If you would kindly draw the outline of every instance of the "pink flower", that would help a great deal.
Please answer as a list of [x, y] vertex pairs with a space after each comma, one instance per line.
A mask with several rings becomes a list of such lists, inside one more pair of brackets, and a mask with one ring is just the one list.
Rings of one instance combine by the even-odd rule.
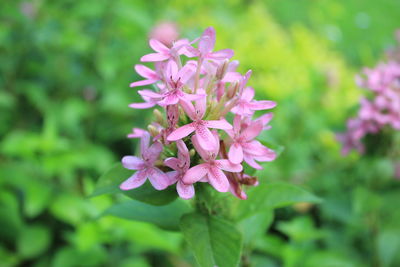
[[252, 116], [256, 110], [262, 110], [271, 109], [275, 107], [276, 103], [272, 101], [257, 101], [253, 100], [254, 96], [254, 89], [250, 87], [248, 87], [244, 89], [244, 90], [238, 101], [236, 106], [232, 108], [232, 112], [239, 115], [246, 116]]
[[229, 160], [225, 159], [216, 159], [219, 149], [219, 140], [218, 136], [216, 132], [214, 132], [213, 137], [218, 145], [214, 149], [210, 151], [204, 150], [200, 144], [203, 141], [196, 134], [192, 138], [192, 142], [195, 148], [205, 162], [200, 164], [189, 169], [186, 173], [183, 178], [183, 182], [186, 184], [192, 184], [203, 179], [207, 176], [206, 180], [219, 192], [226, 192], [230, 190], [230, 185], [228, 179], [223, 171], [234, 172], [241, 172], [243, 168], [240, 164], [232, 164]]
[[215, 31], [213, 27], [208, 27], [203, 33], [199, 40], [198, 49], [196, 49], [192, 47], [187, 47], [187, 48], [192, 55], [193, 56], [197, 56], [203, 60], [205, 59], [214, 60], [219, 60], [230, 59], [234, 54], [233, 50], [229, 49], [225, 49], [214, 52], [211, 51], [214, 49], [216, 37], [215, 36]]
[[137, 64], [135, 67], [136, 72], [143, 77], [146, 78], [145, 80], [134, 82], [130, 84], [130, 87], [135, 87], [153, 84], [157, 82], [161, 79], [157, 73], [149, 68], [143, 65]]
[[[227, 130], [232, 129], [232, 127], [227, 121], [223, 119], [217, 120], [208, 120], [210, 121], [203, 120], [206, 108], [206, 99], [205, 98], [195, 101], [196, 104], [195, 107], [190, 102], [182, 101], [181, 103], [182, 107], [193, 122], [185, 125], [177, 129], [170, 134], [167, 138], [168, 141], [174, 141], [179, 140], [185, 137], [194, 132], [198, 135], [198, 138], [203, 149], [212, 150], [216, 148], [218, 144], [216, 144], [215, 139], [211, 132], [208, 128]], [[199, 89], [200, 93], [204, 93], [204, 90], [200, 90]]]
[[264, 161], [270, 161], [274, 160], [276, 156], [274, 152], [261, 144], [261, 143], [253, 139], [258, 136], [263, 129], [263, 125], [262, 121], [255, 121], [251, 122], [247, 125], [242, 125], [242, 120], [241, 116], [236, 115], [234, 121], [234, 127], [232, 131], [227, 131], [232, 140], [228, 155], [230, 161], [235, 164], [239, 164], [244, 160], [251, 166], [257, 169], [263, 168], [255, 162], [255, 160]]
[[134, 156], [127, 156], [123, 157], [122, 162], [123, 166], [128, 169], [137, 171], [134, 174], [120, 185], [121, 190], [130, 190], [136, 188], [140, 186], [148, 179], [149, 179], [154, 188], [158, 190], [162, 190], [169, 186], [169, 180], [168, 176], [155, 166], [153, 165], [158, 158], [163, 149], [163, 145], [159, 142], [155, 142], [150, 147], [150, 134], [147, 132], [143, 132], [141, 139], [141, 154], [142, 158]]
[[177, 183], [177, 191], [180, 197], [184, 199], [189, 199], [193, 197], [195, 193], [193, 184], [186, 184], [182, 182], [183, 177], [189, 168], [190, 166], [190, 157], [189, 152], [184, 142], [180, 140], [176, 142], [178, 150], [178, 158], [171, 157], [164, 160], [165, 165], [169, 167], [174, 170], [170, 172], [166, 173], [170, 179], [170, 184]]
[[178, 41], [173, 44], [172, 48], [169, 48], [159, 41], [155, 39], [150, 39], [149, 44], [151, 48], [157, 52], [158, 53], [153, 53], [145, 55], [141, 59], [142, 62], [159, 62], [175, 58], [184, 52], [184, 48], [190, 44], [188, 40], [184, 39]]

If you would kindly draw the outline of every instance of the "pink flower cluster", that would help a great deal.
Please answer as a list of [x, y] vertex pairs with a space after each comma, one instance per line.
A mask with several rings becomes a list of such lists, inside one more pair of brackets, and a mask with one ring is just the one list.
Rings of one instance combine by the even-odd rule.
[[386, 63], [381, 63], [373, 69], [366, 69], [363, 71], [364, 77], [357, 77], [357, 84], [361, 87], [365, 88], [371, 93], [371, 98], [363, 97], [360, 102], [361, 105], [356, 118], [349, 119], [347, 123], [347, 132], [343, 134], [339, 134], [338, 138], [343, 144], [342, 154], [347, 154], [351, 149], [355, 149], [362, 153], [365, 149], [361, 139], [368, 134], [375, 134], [385, 127], [389, 127], [395, 130], [400, 130], [400, 63], [392, 60]]
[[242, 189], [242, 185], [258, 185], [257, 179], [243, 172], [244, 162], [254, 169], [262, 169], [258, 162], [273, 161], [276, 153], [255, 139], [262, 131], [271, 128], [267, 125], [272, 118], [271, 112], [254, 119], [255, 111], [272, 109], [276, 106], [275, 102], [254, 100], [254, 89], [246, 85], [252, 71], [242, 75], [236, 71], [239, 61], [230, 61], [234, 52], [229, 49], [214, 51], [215, 39], [215, 30], [209, 26], [199, 38], [193, 41], [185, 39], [177, 40], [169, 47], [154, 39], [149, 40], [150, 47], [155, 51], [140, 58], [142, 62], [154, 62], [154, 69], [139, 64], [135, 66], [136, 71], [143, 79], [130, 84], [131, 87], [152, 86], [152, 89], [142, 89], [138, 92], [145, 102], [132, 104], [129, 106], [139, 110], [159, 106], [164, 114], [158, 109], [154, 110], [154, 120], [146, 130], [135, 128], [128, 138], [141, 138], [141, 157], [125, 156], [122, 160], [123, 167], [137, 171], [119, 187], [124, 191], [139, 187], [148, 179], [155, 189], [162, 190], [175, 183], [180, 198], [189, 199], [195, 195], [195, 182], [207, 182], [219, 192], [229, 192], [242, 199], [248, 198]]

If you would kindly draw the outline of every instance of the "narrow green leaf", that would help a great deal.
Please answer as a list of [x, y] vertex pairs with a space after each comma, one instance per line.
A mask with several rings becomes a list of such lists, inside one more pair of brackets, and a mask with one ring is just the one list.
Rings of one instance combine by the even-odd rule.
[[238, 266], [240, 258], [242, 246], [242, 238], [240, 232], [230, 223], [220, 218], [196, 213], [183, 215], [180, 225], [185, 238], [193, 252], [198, 264], [202, 267], [212, 267], [216, 266], [221, 267], [233, 267]]
[[240, 219], [250, 216], [260, 211], [267, 209], [271, 209], [283, 207], [292, 205], [299, 202], [320, 203], [322, 200], [311, 193], [302, 188], [295, 185], [284, 183], [272, 183], [268, 184], [260, 185], [249, 190], [248, 195], [248, 200], [240, 202], [238, 210], [237, 218]]
[[191, 207], [183, 200], [179, 199], [167, 205], [161, 206], [155, 206], [134, 200], [127, 201], [122, 203], [115, 204], [105, 211], [104, 215], [111, 215], [122, 218], [130, 220], [141, 221], [155, 224], [161, 228], [169, 230], [179, 230], [179, 223], [181, 216], [187, 213], [191, 212]]
[[115, 164], [114, 164], [112, 168], [111, 168], [99, 178], [94, 190], [90, 197], [93, 197], [98, 196], [104, 194], [116, 193], [120, 191], [119, 186], [122, 182], [132, 176], [134, 171], [130, 170], [124, 168], [120, 162], [119, 162]]

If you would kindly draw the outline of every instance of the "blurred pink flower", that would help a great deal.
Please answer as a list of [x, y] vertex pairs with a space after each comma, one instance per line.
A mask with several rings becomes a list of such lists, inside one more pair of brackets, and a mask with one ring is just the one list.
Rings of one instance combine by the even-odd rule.
[[179, 37], [179, 32], [178, 28], [176, 24], [172, 22], [164, 21], [166, 22], [161, 22], [156, 25], [152, 30], [150, 34], [150, 39], [155, 39], [159, 41], [165, 45], [166, 46], [171, 47], [174, 41], [176, 41]]

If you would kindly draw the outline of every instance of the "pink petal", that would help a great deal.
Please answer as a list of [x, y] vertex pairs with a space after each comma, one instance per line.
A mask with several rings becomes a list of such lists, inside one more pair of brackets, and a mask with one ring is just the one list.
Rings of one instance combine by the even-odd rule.
[[204, 98], [206, 98], [206, 95], [200, 94], [188, 94], [183, 92], [183, 99], [187, 101], [193, 101], [198, 100]]
[[150, 39], [149, 42], [150, 47], [154, 50], [158, 52], [165, 53], [163, 54], [168, 54], [170, 49], [162, 43], [156, 39]]
[[250, 101], [254, 98], [255, 92], [254, 94], [254, 89], [250, 87], [246, 87], [248, 88], [245, 88], [242, 94], [242, 97], [241, 97], [243, 100]]
[[165, 106], [174, 105], [178, 103], [180, 99], [179, 98], [177, 95], [178, 94], [170, 94], [166, 96], [163, 100], [157, 102], [161, 106]]
[[222, 120], [215, 120], [205, 121], [205, 126], [211, 128], [226, 130], [229, 130], [233, 128], [225, 119], [220, 119]]
[[147, 79], [149, 80], [145, 80], [137, 81], [129, 84], [131, 85], [128, 86], [133, 87], [137, 87], [141, 86], [148, 85], [152, 84], [158, 81], [159, 80]]
[[[200, 144], [199, 137], [197, 135], [193, 135], [191, 139], [194, 147], [197, 152], [201, 157], [204, 161], [208, 161], [210, 159], [210, 155], [212, 152], [203, 148]], [[218, 152], [217, 150], [216, 153]]]
[[254, 168], [260, 170], [264, 168], [256, 162], [253, 157], [254, 156], [244, 154], [244, 161], [249, 165]]
[[222, 81], [225, 82], [233, 82], [238, 81], [240, 80], [242, 76], [239, 73], [235, 72], [227, 72], [223, 78]]
[[235, 143], [231, 145], [228, 155], [229, 159], [232, 163], [238, 164], [242, 162], [243, 160], [243, 152], [242, 148], [240, 144]]
[[142, 154], [145, 154], [146, 158], [151, 162], [155, 162], [158, 158], [163, 149], [163, 145], [159, 142], [157, 142], [159, 141], [155, 142]]
[[170, 56], [166, 54], [158, 53], [150, 53], [152, 54], [148, 54], [141, 57], [140, 61], [143, 62], [156, 62], [163, 61], [169, 58], [170, 58]]
[[[195, 105], [196, 119], [202, 119], [205, 113], [207, 104], [207, 98], [205, 97], [203, 98], [201, 98], [195, 101]], [[206, 96], [206, 93], [204, 89], [200, 88], [197, 91], [197, 93], [201, 94]]]
[[215, 43], [215, 31], [212, 27], [208, 27], [203, 33], [200, 39], [198, 47], [199, 47], [200, 52], [204, 55], [205, 55], [210, 52], [211, 52], [214, 47]]
[[168, 141], [175, 141], [183, 138], [187, 136], [193, 132], [194, 130], [195, 132], [195, 128], [192, 123], [185, 125], [173, 131], [167, 138]]
[[156, 103], [148, 102], [145, 102], [141, 103], [133, 103], [128, 106], [135, 109], [145, 109], [153, 107], [157, 104]]
[[256, 121], [261, 121], [264, 127], [266, 125], [270, 122], [273, 117], [273, 113], [267, 113], [263, 115], [256, 119]]
[[260, 110], [271, 109], [275, 107], [277, 102], [271, 101], [263, 100], [265, 101], [251, 101], [253, 102], [249, 103], [249, 107], [253, 110]]
[[150, 136], [149, 132], [144, 131], [141, 137], [140, 148], [141, 148], [141, 152], [142, 154], [149, 148], [150, 142]]
[[164, 71], [166, 80], [171, 80], [171, 77], [173, 81], [178, 81], [176, 80], [180, 77], [177, 77], [178, 69], [178, 67], [175, 61], [171, 60], [167, 62], [167, 64]]
[[143, 65], [139, 64], [137, 64], [136, 66], [135, 64], [135, 69], [138, 74], [145, 78], [150, 79], [158, 79], [158, 76], [155, 71]]
[[253, 139], [258, 136], [263, 129], [263, 126], [261, 122], [252, 122], [248, 127], [244, 129], [240, 135], [242, 137], [247, 141], [251, 141]]
[[193, 76], [196, 71], [196, 65], [189, 62], [180, 69], [177, 75], [180, 79], [180, 83], [181, 82], [184, 84]]
[[213, 135], [210, 130], [206, 127], [200, 124], [201, 125], [197, 125], [196, 129], [195, 129], [198, 140], [201, 147], [206, 150], [215, 150], [216, 146], [217, 146], [216, 141]]
[[170, 168], [176, 170], [180, 169], [179, 168], [178, 163], [179, 165], [179, 160], [177, 158], [171, 157], [169, 158], [168, 158], [164, 160], [164, 164]]
[[245, 154], [248, 154], [256, 156], [261, 156], [265, 155], [269, 153], [269, 149], [263, 145], [258, 141], [257, 140], [253, 140], [253, 141], [241, 144]]
[[218, 191], [221, 192], [225, 192], [229, 191], [229, 186], [230, 188], [229, 182], [226, 176], [220, 169], [214, 167], [209, 169], [208, 176], [209, 183]]
[[185, 184], [192, 184], [198, 181], [204, 177], [207, 173], [209, 171], [208, 166], [210, 166], [206, 163], [202, 163], [204, 164], [200, 164], [193, 167], [188, 170], [183, 177], [182, 180]]
[[137, 171], [137, 172], [121, 184], [120, 187], [121, 190], [130, 190], [139, 187], [144, 184], [144, 183], [146, 180], [146, 172], [144, 171]]
[[144, 165], [144, 161], [141, 159], [135, 156], [124, 156], [122, 159], [122, 163], [124, 167], [124, 168], [132, 170], [137, 170], [142, 169]]
[[179, 103], [185, 112], [192, 120], [196, 120], [196, 113], [193, 104], [189, 101], [184, 100], [186, 99], [181, 98]]
[[128, 138], [141, 138], [142, 136], [146, 131], [142, 129], [138, 128], [134, 128], [133, 127], [132, 132], [131, 134], [128, 134]]
[[177, 186], [177, 191], [179, 195], [182, 199], [192, 199], [195, 194], [194, 188], [193, 184], [187, 185], [182, 182], [183, 181], [178, 181]]
[[162, 190], [169, 186], [169, 179], [167, 175], [157, 168], [149, 168], [148, 171], [148, 178], [153, 186], [156, 190]]
[[141, 96], [145, 96], [151, 98], [162, 98], [163, 95], [158, 93], [151, 90], [138, 90], [138, 92]]
[[218, 163], [219, 168], [225, 171], [232, 172], [241, 172], [243, 169], [242, 165], [233, 163], [229, 160], [225, 159], [216, 160], [217, 164]]
[[169, 180], [169, 185], [175, 184], [178, 180], [179, 176], [179, 173], [176, 171], [172, 171], [165, 173], [167, 176]]
[[220, 60], [229, 59], [234, 56], [234, 51], [230, 49], [223, 49], [209, 54], [208, 57], [209, 58]]

